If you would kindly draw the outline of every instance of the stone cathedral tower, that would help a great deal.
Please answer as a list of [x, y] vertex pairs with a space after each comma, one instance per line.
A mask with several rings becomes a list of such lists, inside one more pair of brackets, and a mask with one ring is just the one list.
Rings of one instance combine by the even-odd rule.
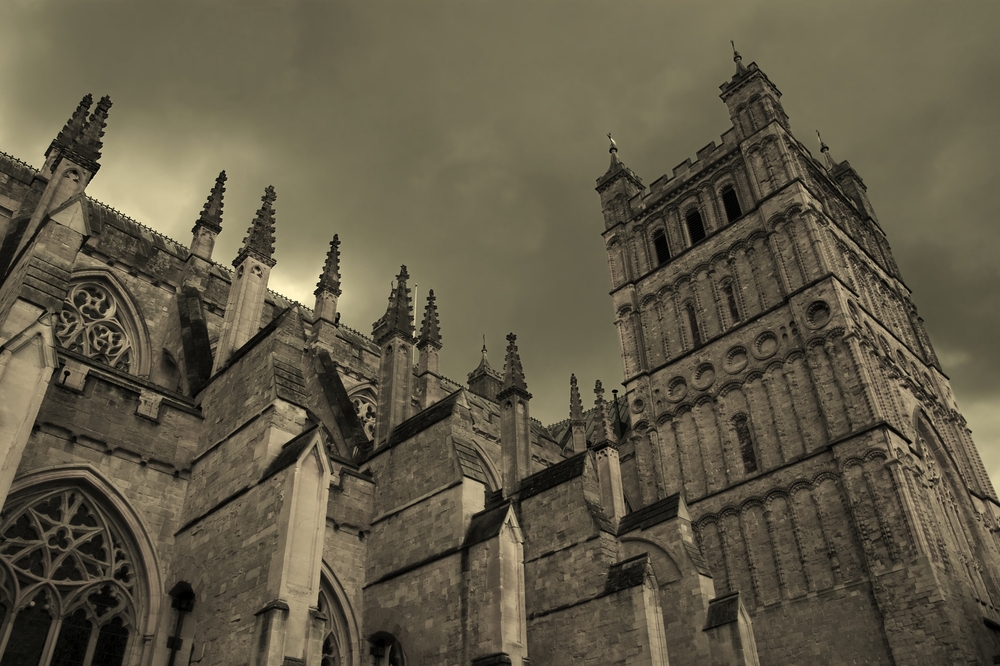
[[836, 163], [825, 144], [817, 161], [792, 133], [778, 90], [756, 63], [745, 67], [736, 52], [736, 74], [720, 87], [734, 127], [650, 187], [622, 162], [612, 141], [610, 169], [598, 180], [631, 427], [619, 446], [627, 494], [643, 507], [679, 492], [687, 501], [695, 534], [720, 596], [738, 590], [751, 615], [761, 664], [823, 663], [989, 664], [1000, 650], [1000, 564], [997, 498], [857, 172], [845, 161]]

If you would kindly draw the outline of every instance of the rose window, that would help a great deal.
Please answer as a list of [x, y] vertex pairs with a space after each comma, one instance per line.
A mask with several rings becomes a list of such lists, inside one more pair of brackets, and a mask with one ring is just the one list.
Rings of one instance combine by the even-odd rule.
[[76, 284], [72, 287], [59, 315], [55, 335], [62, 347], [79, 353], [120, 370], [128, 372], [132, 363], [134, 354], [133, 345], [126, 328], [121, 322], [119, 304], [113, 295], [101, 285], [91, 282]]
[[22, 503], [4, 506], [6, 518], [0, 528], [0, 665], [37, 664], [68, 666], [121, 666], [136, 635], [136, 602], [137, 587], [134, 562], [121, 535], [91, 500], [78, 489], [62, 489], [34, 496]]

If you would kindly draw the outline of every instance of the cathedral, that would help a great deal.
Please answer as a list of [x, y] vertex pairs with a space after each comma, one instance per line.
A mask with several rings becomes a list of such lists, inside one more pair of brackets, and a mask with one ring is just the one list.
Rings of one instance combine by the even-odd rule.
[[546, 426], [530, 416], [532, 368], [521, 365], [516, 335], [508, 334], [504, 359], [483, 357], [462, 383], [441, 375], [442, 328], [433, 291], [413, 304], [405, 265], [395, 277], [384, 315], [364, 334], [340, 320], [340, 240], [333, 236], [310, 309], [268, 290], [277, 224], [276, 191], [268, 186], [235, 259], [218, 264], [212, 250], [222, 229], [226, 174], [219, 175], [185, 245], [174, 241], [86, 194], [98, 170], [112, 101], [86, 96], [50, 144], [40, 170], [0, 152], [0, 666], [460, 666], [893, 664], [900, 665], [1000, 664], [1000, 505], [857, 171], [822, 144], [818, 159], [793, 135], [776, 87], [759, 67], [735, 56], [735, 74], [720, 87], [733, 127], [647, 186], [610, 143], [610, 165], [596, 183], [605, 227], [594, 210], [593, 241], [604, 235], [623, 369], [621, 398], [567, 379], [567, 420]]

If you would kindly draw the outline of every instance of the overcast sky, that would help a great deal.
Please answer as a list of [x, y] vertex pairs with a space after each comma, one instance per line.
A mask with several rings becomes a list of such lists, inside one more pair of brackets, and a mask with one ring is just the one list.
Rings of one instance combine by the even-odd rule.
[[861, 175], [995, 484], [1000, 480], [1000, 315], [1000, 197], [1000, 92], [1000, 3], [994, 2], [517, 2], [148, 2], [3, 0], [0, 27], [0, 148], [38, 167], [45, 149], [85, 92], [114, 99], [100, 172], [88, 192], [183, 244], [219, 170], [229, 172], [223, 226], [214, 259], [231, 262], [267, 184], [277, 187], [277, 251], [270, 287], [311, 307], [313, 290], [332, 234], [342, 238], [343, 322], [367, 334], [384, 309], [392, 278], [404, 262], [418, 287], [420, 312], [428, 287], [437, 292], [443, 337], [442, 371], [459, 382], [476, 366], [484, 333], [495, 368], [502, 364], [505, 333], [517, 332], [535, 416], [547, 424], [568, 417], [568, 374], [617, 386], [622, 379], [595, 182], [608, 166], [606, 132], [613, 132], [623, 160], [650, 184], [731, 126], [717, 87], [733, 73], [729, 39], [779, 87], [794, 133], [810, 146], [819, 127], [836, 160], [848, 159]]

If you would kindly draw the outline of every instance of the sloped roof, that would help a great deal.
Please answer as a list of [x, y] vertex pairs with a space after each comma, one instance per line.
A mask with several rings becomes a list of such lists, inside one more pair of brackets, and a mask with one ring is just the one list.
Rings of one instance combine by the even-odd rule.
[[266, 469], [262, 475], [260, 481], [262, 482], [295, 463], [295, 462], [310, 443], [313, 435], [320, 427], [317, 423], [285, 444], [277, 456]]

